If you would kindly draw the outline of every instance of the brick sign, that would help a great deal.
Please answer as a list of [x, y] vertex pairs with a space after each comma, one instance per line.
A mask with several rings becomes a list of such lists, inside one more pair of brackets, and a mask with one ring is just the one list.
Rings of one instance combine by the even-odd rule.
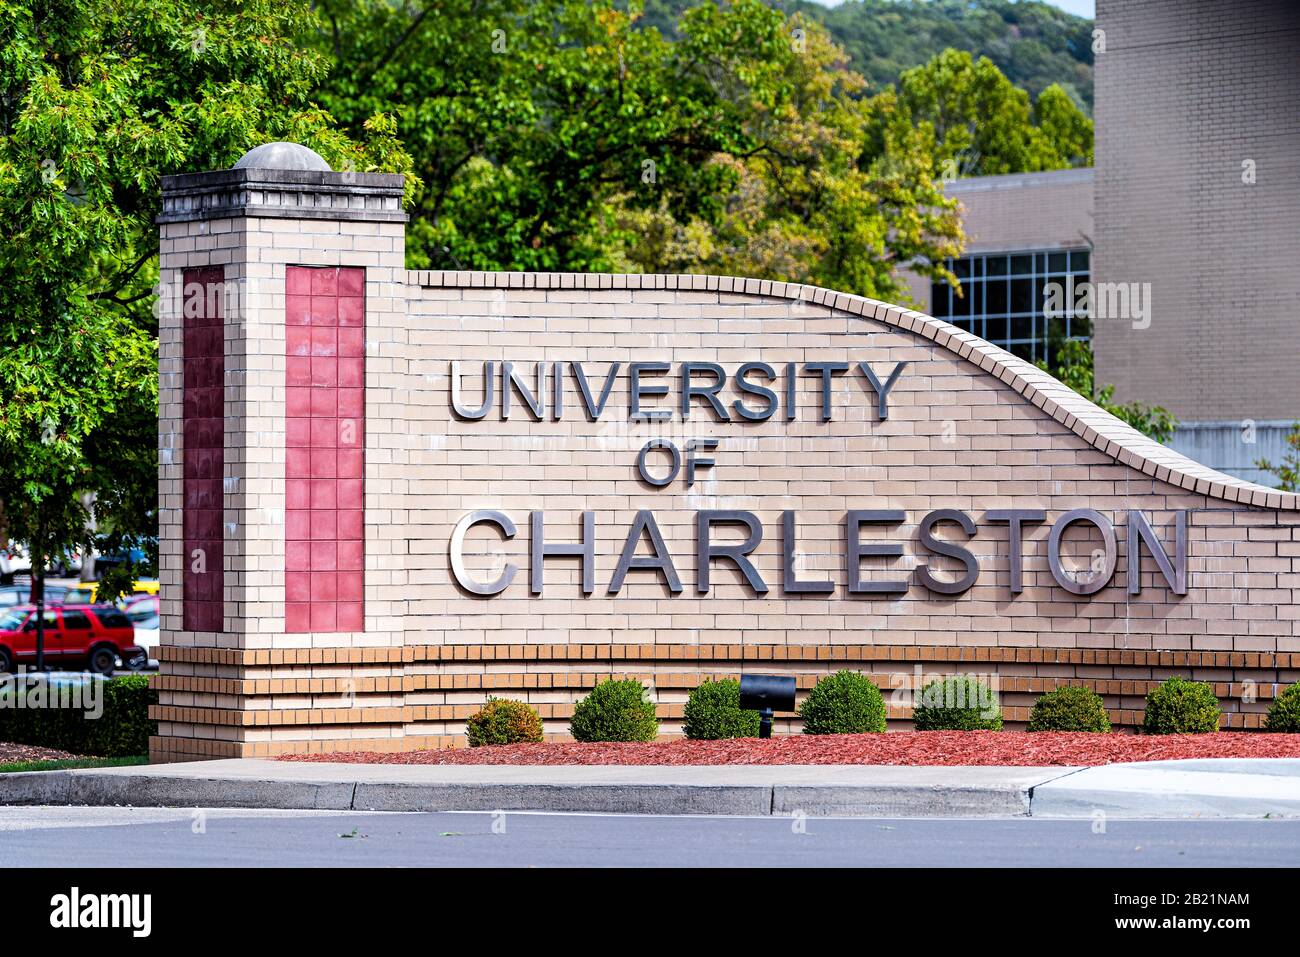
[[[704, 678], [754, 670], [794, 674], [803, 693], [822, 673], [846, 667], [869, 673], [888, 694], [891, 721], [907, 722], [911, 706], [889, 690], [960, 670], [996, 679], [1009, 723], [1023, 721], [1035, 696], [1063, 682], [1095, 687], [1120, 725], [1137, 721], [1146, 689], [1173, 672], [1215, 682], [1231, 726], [1256, 726], [1277, 684], [1299, 676], [1300, 515], [1295, 497], [1209, 471], [1137, 433], [1030, 365], [942, 321], [896, 306], [806, 286], [724, 277], [435, 272], [406, 270], [399, 177], [318, 171], [239, 169], [167, 179], [161, 220], [163, 285], [173, 297], [161, 320], [160, 466], [163, 614], [157, 759], [426, 747], [463, 742], [464, 719], [489, 695], [527, 699], [542, 712], [548, 734], [564, 735], [574, 702], [603, 677], [633, 675], [651, 684], [665, 733], [677, 731], [686, 694]], [[224, 305], [186, 321], [186, 284], [217, 285]], [[211, 375], [220, 375], [223, 416], [214, 416]]]

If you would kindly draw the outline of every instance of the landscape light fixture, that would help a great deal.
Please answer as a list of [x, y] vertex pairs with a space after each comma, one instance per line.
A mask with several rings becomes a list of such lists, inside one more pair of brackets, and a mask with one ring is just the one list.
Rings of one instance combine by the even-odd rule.
[[795, 678], [791, 676], [765, 675], [742, 675], [740, 679], [740, 709], [745, 710], [758, 710], [760, 714], [760, 738], [771, 738], [773, 712], [777, 710], [791, 712], [795, 711], [795, 697], [796, 685]]

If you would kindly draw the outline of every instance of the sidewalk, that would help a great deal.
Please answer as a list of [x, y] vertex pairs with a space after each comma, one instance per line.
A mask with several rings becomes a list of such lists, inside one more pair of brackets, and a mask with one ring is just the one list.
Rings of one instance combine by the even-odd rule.
[[0, 775], [0, 804], [109, 805], [399, 811], [490, 810], [667, 814], [781, 815], [889, 817], [1016, 817], [1090, 818], [1098, 815], [1138, 818], [1300, 817], [1300, 759], [1193, 760], [1090, 767], [946, 767], [761, 765], [697, 766], [489, 766], [306, 763], [239, 759], [191, 763]]

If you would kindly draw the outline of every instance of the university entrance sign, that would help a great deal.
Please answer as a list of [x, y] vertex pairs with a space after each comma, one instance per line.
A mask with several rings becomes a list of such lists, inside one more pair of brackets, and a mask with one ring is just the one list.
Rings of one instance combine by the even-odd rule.
[[[460, 743], [465, 719], [489, 695], [530, 700], [554, 734], [564, 733], [574, 702], [607, 675], [636, 675], [651, 684], [665, 731], [676, 728], [687, 693], [704, 678], [755, 669], [794, 676], [803, 692], [823, 673], [845, 667], [867, 672], [885, 689], [926, 676], [972, 670], [997, 677], [1009, 722], [1023, 721], [1035, 696], [1063, 682], [1093, 686], [1122, 725], [1136, 722], [1147, 687], [1173, 672], [1218, 682], [1233, 726], [1256, 726], [1277, 682], [1295, 681], [1300, 664], [1300, 513], [1296, 497], [1212, 472], [1143, 437], [1028, 364], [944, 322], [885, 303], [805, 286], [714, 276], [527, 274], [405, 270], [400, 177], [304, 169], [235, 169], [165, 180], [161, 278], [170, 295], [161, 324], [160, 474], [164, 619], [157, 759], [423, 747]], [[893, 704], [890, 719], [907, 721], [908, 706]]]

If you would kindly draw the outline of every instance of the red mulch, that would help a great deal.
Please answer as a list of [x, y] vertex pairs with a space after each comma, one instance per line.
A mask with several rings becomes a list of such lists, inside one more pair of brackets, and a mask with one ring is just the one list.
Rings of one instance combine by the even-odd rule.
[[0, 742], [0, 763], [70, 759], [78, 756], [64, 751], [43, 747], [5, 742]]
[[1300, 734], [1229, 732], [1181, 736], [1151, 736], [1111, 733], [985, 731], [955, 732], [934, 731], [822, 736], [789, 735], [766, 740], [738, 739], [715, 741], [676, 740], [646, 743], [590, 743], [560, 742], [393, 753], [361, 752], [285, 756], [281, 760], [400, 764], [581, 765], [796, 765], [835, 764], [996, 766], [1098, 765], [1122, 762], [1201, 758], [1300, 758]]

